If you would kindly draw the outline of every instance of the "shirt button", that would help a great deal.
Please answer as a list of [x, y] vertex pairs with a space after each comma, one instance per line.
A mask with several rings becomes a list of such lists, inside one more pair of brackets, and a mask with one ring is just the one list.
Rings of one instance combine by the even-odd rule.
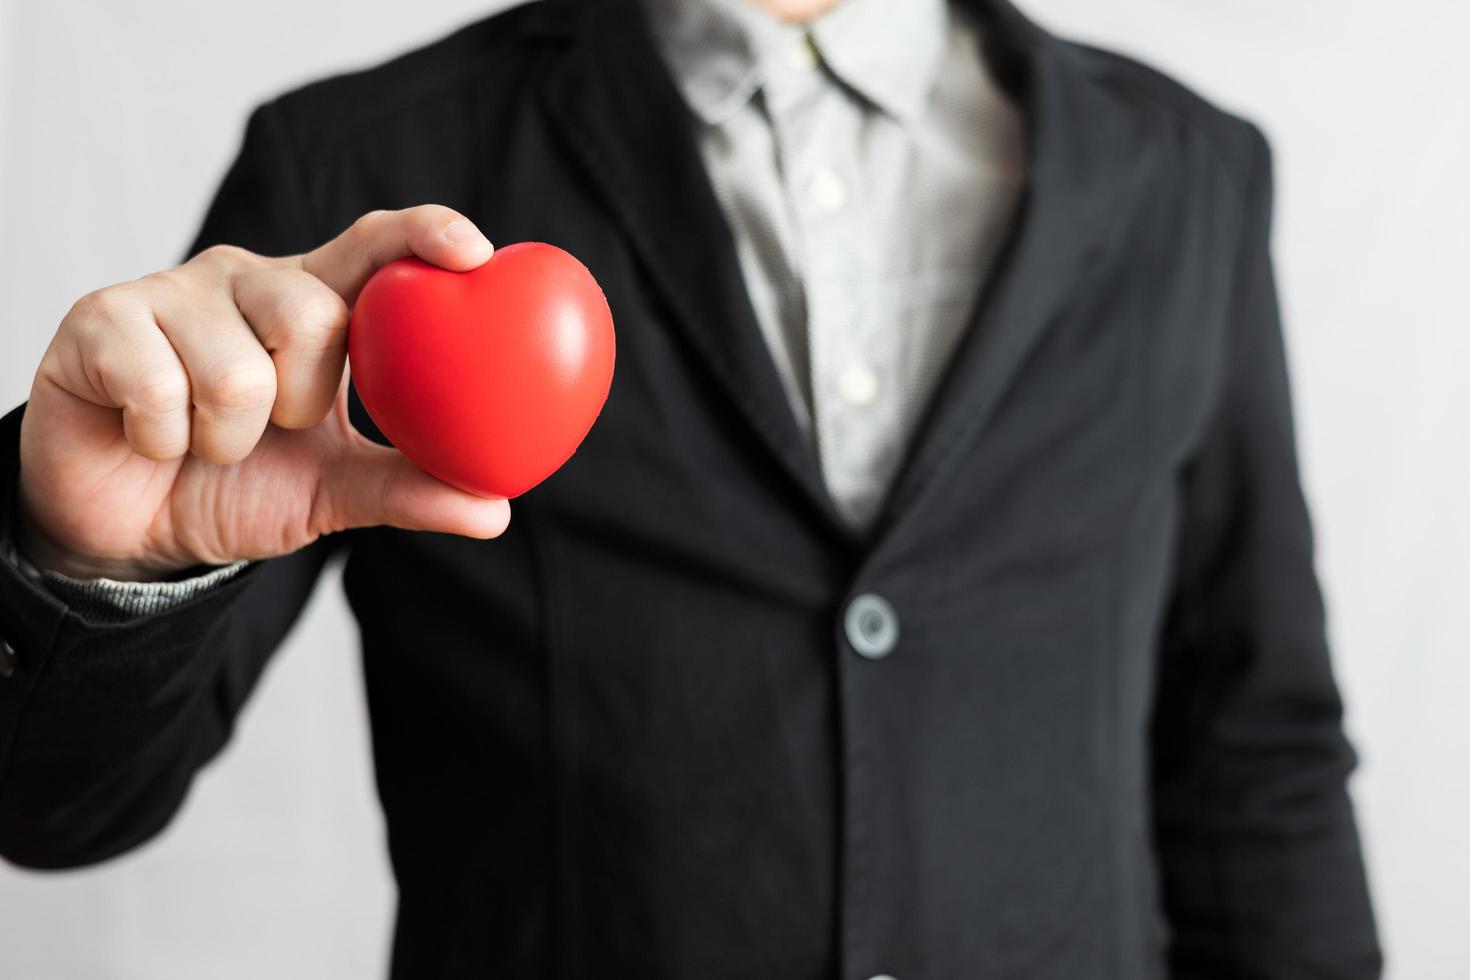
[[899, 633], [899, 623], [897, 615], [890, 603], [881, 596], [866, 592], [854, 598], [848, 606], [844, 618], [844, 630], [849, 643], [857, 654], [870, 659], [880, 659], [887, 656], [895, 647]]
[[838, 392], [845, 401], [855, 406], [864, 406], [873, 402], [879, 393], [879, 378], [872, 369], [864, 365], [854, 365], [843, 371], [837, 379]]
[[803, 34], [800, 39], [792, 42], [786, 50], [786, 60], [791, 68], [801, 70], [811, 69], [817, 65], [819, 58], [818, 53], [809, 35]]
[[841, 177], [833, 170], [824, 170], [817, 173], [810, 182], [809, 191], [812, 202], [822, 211], [835, 211], [843, 206], [847, 199], [847, 187]]
[[14, 674], [16, 667], [16, 652], [9, 642], [0, 638], [0, 678], [8, 678]]

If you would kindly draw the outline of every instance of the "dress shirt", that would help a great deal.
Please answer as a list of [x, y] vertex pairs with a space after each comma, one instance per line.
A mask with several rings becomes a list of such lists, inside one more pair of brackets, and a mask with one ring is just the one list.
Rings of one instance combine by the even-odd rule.
[[966, 324], [979, 292], [1011, 225], [1024, 177], [1022, 127], [1018, 109], [987, 72], [976, 27], [942, 0], [847, 0], [806, 25], [783, 22], [746, 0], [644, 0], [653, 33], [676, 84], [696, 117], [700, 153], [733, 234], [751, 303], [800, 427], [814, 441], [827, 489], [849, 521], [860, 527], [871, 524]]

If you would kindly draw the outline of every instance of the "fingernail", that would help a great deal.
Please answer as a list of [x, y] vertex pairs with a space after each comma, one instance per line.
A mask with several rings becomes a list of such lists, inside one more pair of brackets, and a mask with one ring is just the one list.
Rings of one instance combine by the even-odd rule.
[[488, 239], [470, 222], [466, 220], [456, 220], [445, 227], [444, 232], [446, 238], [452, 243], [458, 245], [490, 245]]

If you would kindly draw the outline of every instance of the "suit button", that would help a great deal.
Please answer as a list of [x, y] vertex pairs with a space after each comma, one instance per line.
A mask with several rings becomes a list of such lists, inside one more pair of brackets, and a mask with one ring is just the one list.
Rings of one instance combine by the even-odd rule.
[[899, 633], [898, 617], [891, 604], [881, 596], [869, 592], [854, 598], [847, 607], [844, 619], [844, 630], [849, 643], [857, 654], [870, 659], [880, 659], [887, 656], [895, 647]]
[[870, 980], [896, 980], [896, 978], [886, 974], [881, 975], [876, 975], [868, 979]]
[[8, 678], [14, 674], [16, 667], [16, 653], [11, 644], [0, 637], [0, 678]]

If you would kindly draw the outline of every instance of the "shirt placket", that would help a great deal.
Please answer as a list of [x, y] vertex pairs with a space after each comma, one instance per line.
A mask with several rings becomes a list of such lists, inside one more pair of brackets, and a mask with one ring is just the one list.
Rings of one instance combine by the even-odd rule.
[[835, 501], [854, 523], [866, 523], [880, 492], [870, 465], [869, 451], [883, 419], [883, 397], [891, 387], [884, 376], [884, 360], [875, 343], [871, 281], [863, 273], [865, 253], [872, 248], [870, 223], [865, 216], [858, 150], [862, 110], [850, 94], [821, 70], [819, 53], [806, 35], [795, 31], [766, 63], [763, 95], [776, 137], [783, 190], [796, 239], [803, 294], [804, 330], [791, 332], [805, 339], [814, 436], [824, 478]]

